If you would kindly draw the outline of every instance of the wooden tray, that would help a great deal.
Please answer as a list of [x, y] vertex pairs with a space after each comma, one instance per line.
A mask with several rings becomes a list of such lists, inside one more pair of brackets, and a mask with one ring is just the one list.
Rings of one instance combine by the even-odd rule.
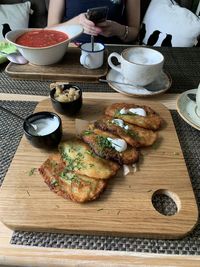
[[104, 63], [101, 68], [92, 70], [84, 68], [80, 63], [80, 48], [75, 48], [69, 47], [66, 54], [62, 60], [58, 63], [52, 65], [46, 66], [40, 66], [34, 65], [29, 63], [24, 65], [20, 65], [13, 63], [8, 64], [5, 70], [8, 75], [13, 78], [20, 79], [44, 80], [63, 81], [92, 81], [98, 81], [99, 77], [105, 76], [108, 70], [107, 59], [107, 51], [105, 51], [104, 59]]
[[[198, 211], [192, 187], [170, 112], [161, 104], [146, 101], [145, 103], [157, 111], [165, 119], [165, 125], [159, 133], [158, 145], [149, 149], [143, 149], [138, 166], [138, 171], [135, 173], [131, 173], [124, 177], [121, 172], [115, 177], [110, 180], [108, 186], [98, 200], [89, 203], [81, 204], [74, 203], [64, 199], [51, 192], [37, 171], [31, 177], [29, 174], [32, 168], [37, 168], [44, 162], [50, 153], [33, 147], [32, 147], [24, 137], [22, 139], [2, 185], [0, 193], [0, 217], [3, 223], [12, 229], [42, 231], [96, 234], [149, 237], [170, 238], [179, 238], [189, 233], [194, 227], [197, 222], [198, 216]], [[115, 101], [111, 99], [103, 100], [84, 98], [84, 105], [78, 117], [88, 120], [98, 118], [106, 106]], [[152, 197], [158, 193], [168, 195], [175, 201], [178, 210], [176, 214], [172, 216], [166, 216], [157, 212], [152, 203]], [[70, 138], [75, 132], [75, 123], [73, 118], [61, 116], [63, 122], [64, 138]], [[38, 104], [36, 111], [52, 110], [51, 102], [47, 99]], [[142, 103], [138, 99], [136, 103]], [[134, 100], [127, 100], [128, 103]]]

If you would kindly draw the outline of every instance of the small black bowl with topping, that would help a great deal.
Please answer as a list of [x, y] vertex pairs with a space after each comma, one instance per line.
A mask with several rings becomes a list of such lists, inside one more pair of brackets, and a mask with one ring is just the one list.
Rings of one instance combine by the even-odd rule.
[[68, 83], [52, 83], [50, 86], [51, 90], [50, 92], [50, 96], [53, 107], [58, 113], [69, 116], [73, 116], [77, 114], [81, 108], [82, 106], [82, 92], [81, 88], [75, 85]]

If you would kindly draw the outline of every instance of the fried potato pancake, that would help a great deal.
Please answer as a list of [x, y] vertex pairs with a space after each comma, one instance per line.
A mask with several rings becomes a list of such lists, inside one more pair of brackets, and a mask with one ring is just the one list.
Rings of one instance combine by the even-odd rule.
[[62, 159], [60, 154], [53, 154], [40, 166], [39, 171], [43, 178], [45, 182], [53, 192], [62, 197], [66, 199], [69, 199], [75, 202], [81, 203], [86, 202], [97, 199], [102, 191], [103, 191], [106, 185], [106, 181], [99, 179], [95, 179], [82, 175], [76, 174], [66, 169], [66, 163]]
[[78, 139], [72, 139], [74, 140], [70, 140], [63, 142], [60, 143], [58, 148], [60, 153], [61, 153], [62, 158], [66, 164], [68, 169], [76, 173], [77, 174], [84, 175], [97, 179], [107, 179], [115, 175], [117, 171], [120, 167], [117, 163], [103, 159], [93, 153], [89, 145]]
[[[119, 103], [115, 103], [106, 108], [105, 113], [108, 116], [118, 118], [123, 120], [128, 123], [136, 125], [140, 127], [152, 130], [156, 130], [160, 128], [161, 127], [162, 119], [154, 110], [149, 107], [144, 105], [140, 106], [135, 104]], [[128, 110], [132, 108], [141, 108], [145, 110], [146, 112], [146, 116], [143, 116], [135, 114], [127, 113], [129, 114], [120, 114], [120, 110], [124, 109], [123, 108], [126, 110]]]
[[[123, 120], [119, 119], [115, 119], [111, 117], [106, 116], [94, 122], [94, 126], [99, 129], [105, 131], [107, 131], [116, 135], [123, 139], [129, 144], [134, 147], [142, 147], [151, 146], [156, 140], [158, 136], [159, 135], [155, 132], [132, 124], [126, 123]], [[119, 122], [117, 121], [120, 120]]]
[[95, 153], [96, 154], [101, 157], [108, 160], [112, 160], [115, 161], [121, 165], [126, 164], [131, 164], [137, 162], [139, 157], [139, 152], [134, 148], [128, 145], [126, 150], [121, 152], [119, 152], [114, 148], [113, 147], [111, 142], [107, 139], [108, 137], [114, 139], [119, 139], [117, 136], [107, 132], [97, 129], [93, 128], [93, 125], [90, 125], [89, 129], [83, 132], [82, 135], [82, 139], [87, 143], [88, 143]]

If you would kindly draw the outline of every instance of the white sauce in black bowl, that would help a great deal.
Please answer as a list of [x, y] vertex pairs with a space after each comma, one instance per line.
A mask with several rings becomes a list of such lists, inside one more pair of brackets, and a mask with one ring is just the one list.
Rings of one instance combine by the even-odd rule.
[[[26, 137], [33, 146], [40, 148], [47, 148], [56, 147], [59, 143], [61, 141], [62, 135], [62, 122], [60, 117], [56, 114], [52, 112], [38, 112], [33, 114], [26, 118], [23, 125], [24, 131]], [[35, 129], [30, 125], [30, 124], [34, 125]]]
[[34, 125], [36, 126], [36, 130], [35, 130], [31, 127], [28, 128], [28, 132], [33, 135], [44, 136], [49, 134], [53, 132], [57, 129], [59, 125], [59, 121], [57, 117], [53, 116], [55, 117], [49, 117], [38, 119], [34, 121]]

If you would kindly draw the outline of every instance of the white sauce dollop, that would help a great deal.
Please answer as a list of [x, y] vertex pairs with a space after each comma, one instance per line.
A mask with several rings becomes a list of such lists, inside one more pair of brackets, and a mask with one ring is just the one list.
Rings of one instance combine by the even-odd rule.
[[130, 112], [134, 114], [142, 116], [146, 116], [146, 111], [144, 109], [140, 108], [133, 108], [129, 109], [129, 113]]
[[140, 108], [133, 108], [127, 109], [123, 108], [118, 112], [122, 115], [124, 115], [130, 113], [138, 115], [143, 116], [145, 117], [146, 115], [146, 111], [144, 109]]
[[113, 123], [119, 126], [120, 127], [125, 129], [126, 130], [130, 129], [129, 128], [129, 126], [125, 124], [123, 120], [119, 119], [113, 119], [112, 122]]
[[123, 108], [118, 112], [123, 115], [124, 115], [128, 113], [128, 112], [129, 111], [124, 108]]
[[122, 139], [115, 138], [117, 139], [109, 138], [108, 136], [107, 140], [111, 142], [113, 148], [119, 152], [122, 152], [126, 150], [127, 148], [127, 143]]
[[57, 117], [45, 117], [47, 118], [42, 118], [34, 121], [34, 125], [36, 125], [37, 129], [35, 132], [33, 129], [29, 128], [29, 130], [28, 130], [30, 134], [40, 136], [44, 136], [49, 134], [53, 132], [57, 129], [59, 125], [59, 121]]

